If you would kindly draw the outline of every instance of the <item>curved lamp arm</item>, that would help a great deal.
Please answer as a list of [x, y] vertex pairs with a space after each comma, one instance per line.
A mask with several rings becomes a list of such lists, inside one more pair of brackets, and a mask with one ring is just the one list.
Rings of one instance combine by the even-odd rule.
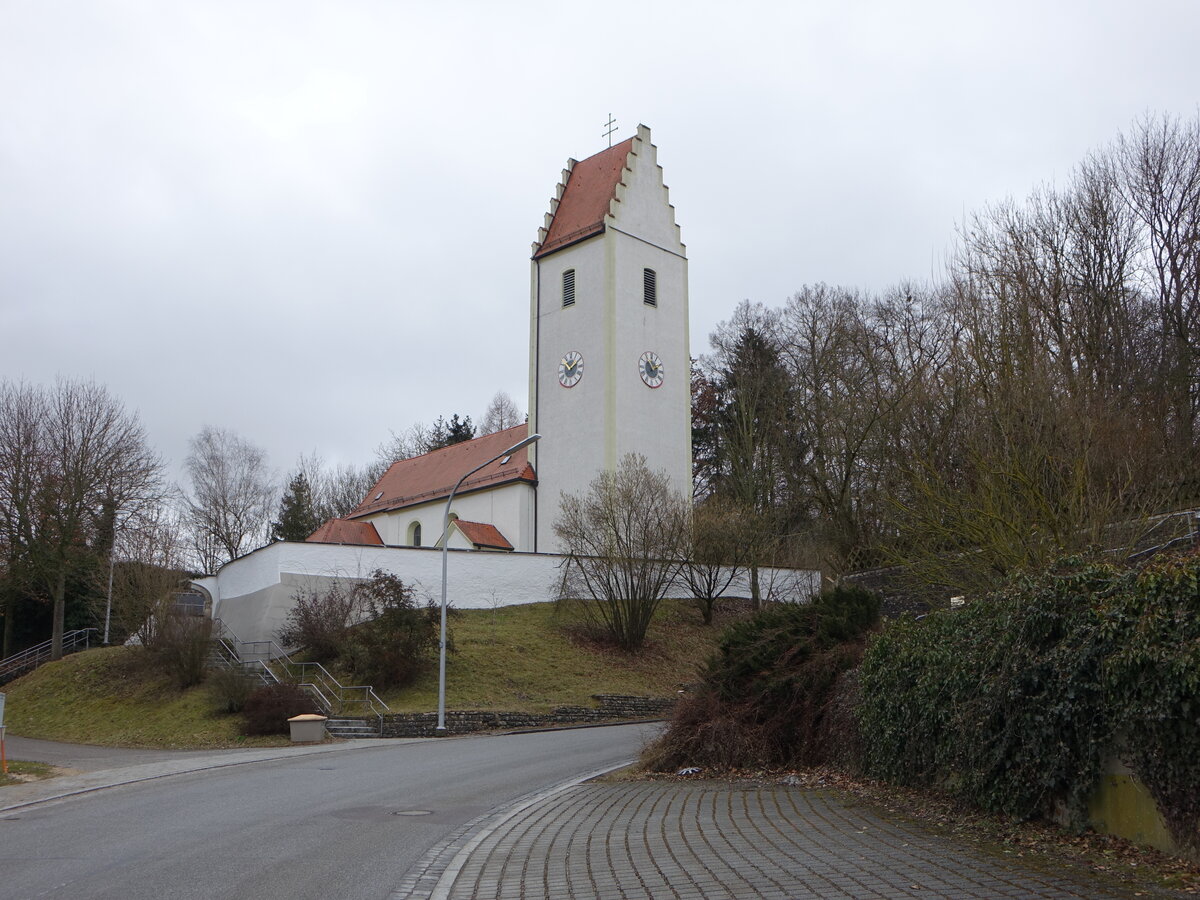
[[467, 472], [458, 479], [447, 500], [443, 518], [442, 545], [442, 572], [439, 655], [439, 688], [436, 732], [445, 733], [445, 716], [447, 601], [448, 536], [451, 504], [455, 495], [465, 480], [475, 473], [494, 462], [523, 448], [541, 439], [541, 435], [535, 433], [501, 452]]

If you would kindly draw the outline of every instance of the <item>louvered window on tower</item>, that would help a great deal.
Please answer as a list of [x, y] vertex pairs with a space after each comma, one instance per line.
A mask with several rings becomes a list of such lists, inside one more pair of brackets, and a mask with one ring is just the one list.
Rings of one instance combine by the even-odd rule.
[[656, 281], [656, 274], [654, 270], [647, 268], [644, 271], [644, 303], [650, 306], [657, 306]]
[[575, 269], [568, 269], [563, 272], [562, 277], [562, 306], [567, 307], [575, 304]]

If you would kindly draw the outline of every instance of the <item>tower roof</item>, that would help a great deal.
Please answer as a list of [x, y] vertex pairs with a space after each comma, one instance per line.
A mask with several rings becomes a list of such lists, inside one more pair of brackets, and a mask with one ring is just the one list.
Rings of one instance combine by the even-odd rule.
[[[420, 456], [394, 462], [358, 506], [346, 518], [356, 519], [370, 514], [394, 510], [430, 502], [448, 496], [459, 478], [465, 473], [528, 436], [528, 425], [522, 424], [514, 427], [442, 448]], [[536, 483], [536, 476], [528, 458], [526, 446], [510, 456], [493, 462], [471, 476], [459, 489], [461, 493], [518, 482]]]
[[534, 258], [541, 258], [563, 247], [604, 231], [604, 221], [614, 198], [635, 139], [630, 138], [584, 160], [570, 163], [569, 172], [540, 245], [535, 249]]

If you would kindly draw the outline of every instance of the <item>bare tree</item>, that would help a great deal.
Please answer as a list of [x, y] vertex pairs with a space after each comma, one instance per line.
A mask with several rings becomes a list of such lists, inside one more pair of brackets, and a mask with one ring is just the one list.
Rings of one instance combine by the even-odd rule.
[[642, 456], [631, 454], [623, 458], [616, 471], [603, 471], [594, 479], [585, 495], [564, 495], [555, 528], [566, 555], [560, 567], [559, 601], [579, 600], [587, 620], [604, 631], [622, 649], [635, 652], [643, 645], [651, 620], [679, 568], [686, 529], [686, 502], [672, 490], [664, 472], [650, 472]]
[[31, 591], [35, 580], [32, 575], [28, 543], [34, 534], [37, 515], [37, 498], [43, 467], [42, 432], [44, 397], [39, 390], [27, 385], [4, 382], [0, 385], [0, 532], [4, 553], [4, 613], [5, 625], [2, 657], [12, 653], [19, 606]]
[[[1040, 568], [1060, 554], [1121, 545], [1119, 536], [1148, 513], [1171, 507], [1173, 483], [1195, 470], [1191, 383], [1170, 360], [1187, 348], [1170, 337], [1168, 309], [1183, 311], [1188, 306], [1162, 302], [1162, 291], [1182, 295], [1164, 279], [1144, 276], [1142, 247], [1153, 247], [1155, 228], [1146, 224], [1159, 203], [1151, 195], [1168, 189], [1149, 176], [1138, 191], [1129, 187], [1130, 170], [1161, 173], [1163, 134], [1142, 131], [1137, 142], [1122, 141], [1117, 158], [1100, 152], [1080, 166], [1065, 189], [1039, 188], [1023, 203], [1007, 202], [973, 217], [964, 232], [939, 317], [954, 324], [954, 337], [946, 365], [923, 380], [917, 392], [920, 413], [948, 423], [932, 441], [904, 443], [907, 472], [894, 499], [899, 510], [897, 553], [921, 579], [963, 592], [986, 587], [1018, 570]], [[1178, 204], [1169, 218], [1186, 218]]]
[[455, 412], [449, 420], [440, 415], [430, 426], [419, 422], [398, 433], [393, 430], [389, 440], [376, 447], [376, 460], [368, 469], [374, 477], [372, 483], [380, 477], [392, 463], [424, 454], [461, 442], [473, 439], [477, 434], [469, 416], [461, 417]]
[[1146, 280], [1159, 311], [1162, 365], [1170, 390], [1175, 442], [1185, 454], [1194, 452], [1200, 403], [1200, 114], [1187, 121], [1149, 115], [1136, 124], [1131, 135], [1120, 137], [1114, 150], [1127, 202], [1145, 229], [1150, 262]]
[[520, 424], [525, 420], [516, 404], [505, 391], [497, 391], [480, 420], [478, 432], [479, 436], [491, 434]]
[[790, 383], [792, 426], [805, 440], [794, 443], [798, 453], [787, 470], [798, 507], [807, 509], [814, 524], [809, 528], [826, 566], [838, 573], [870, 559], [892, 513], [887, 498], [895, 488], [895, 450], [898, 432], [908, 414], [911, 399], [927, 368], [935, 364], [943, 352], [934, 318], [911, 288], [893, 290], [882, 298], [866, 297], [841, 288], [818, 285], [804, 288], [788, 301], [779, 320], [778, 342]]
[[206, 426], [190, 443], [191, 452], [184, 463], [191, 486], [185, 498], [194, 551], [203, 568], [209, 572], [265, 543], [275, 498], [274, 477], [268, 467], [265, 452], [231, 431]]
[[378, 479], [369, 466], [359, 467], [347, 464], [340, 464], [328, 471], [319, 488], [318, 507], [324, 518], [345, 517], [362, 502]]
[[308, 480], [313, 497], [314, 508], [319, 522], [345, 517], [361, 503], [383, 472], [378, 463], [362, 466], [340, 463], [329, 467], [318, 453], [300, 456], [296, 471], [304, 473]]
[[744, 573], [755, 543], [753, 515], [724, 498], [713, 496], [693, 508], [689, 518], [680, 575], [691, 590], [705, 625], [710, 625], [721, 599], [729, 588]]
[[[1089, 156], [1061, 186], [1040, 186], [1027, 199], [989, 206], [963, 224], [945, 281], [927, 288], [904, 286], [874, 296], [827, 285], [805, 287], [779, 311], [743, 302], [712, 337], [713, 349], [692, 381], [696, 497], [727, 497], [754, 511], [765, 540], [761, 564], [817, 547], [823, 564], [836, 571], [885, 562], [909, 563], [922, 579], [968, 591], [1089, 546], [1121, 547], [1147, 514], [1194, 506], [1200, 494], [1200, 115], [1184, 121], [1149, 115], [1110, 147]], [[753, 557], [747, 564], [757, 585]]]
[[9, 556], [30, 579], [30, 587], [52, 603], [52, 658], [61, 658], [68, 584], [95, 571], [97, 557], [109, 554], [119, 523], [142, 514], [162, 500], [161, 462], [148, 448], [140, 422], [101, 386], [92, 382], [60, 380], [50, 389], [6, 382], [0, 385], [0, 525]]
[[376, 459], [371, 471], [376, 475], [376, 480], [394, 462], [425, 454], [435, 448], [435, 437], [431, 428], [423, 423], [418, 422], [411, 425], [400, 433], [393, 431], [388, 441], [376, 448]]
[[[120, 533], [113, 553], [111, 606], [112, 624], [117, 635], [134, 635], [144, 647], [155, 645], [158, 628], [170, 613], [175, 593], [186, 584], [185, 559], [185, 543], [180, 523], [164, 505], [152, 515], [145, 516]], [[101, 617], [100, 601], [97, 597], [97, 618]]]

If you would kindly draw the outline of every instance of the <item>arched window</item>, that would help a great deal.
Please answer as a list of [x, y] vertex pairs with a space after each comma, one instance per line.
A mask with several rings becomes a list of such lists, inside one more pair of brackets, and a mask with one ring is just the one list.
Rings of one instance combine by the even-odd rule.
[[656, 280], [656, 272], [652, 269], [646, 268], [643, 270], [644, 304], [651, 306], [657, 306]]
[[410, 527], [410, 544], [414, 547], [421, 547], [422, 533], [421, 524], [418, 522], [414, 522]]
[[562, 274], [562, 306], [567, 307], [575, 304], [575, 269], [567, 269]]

